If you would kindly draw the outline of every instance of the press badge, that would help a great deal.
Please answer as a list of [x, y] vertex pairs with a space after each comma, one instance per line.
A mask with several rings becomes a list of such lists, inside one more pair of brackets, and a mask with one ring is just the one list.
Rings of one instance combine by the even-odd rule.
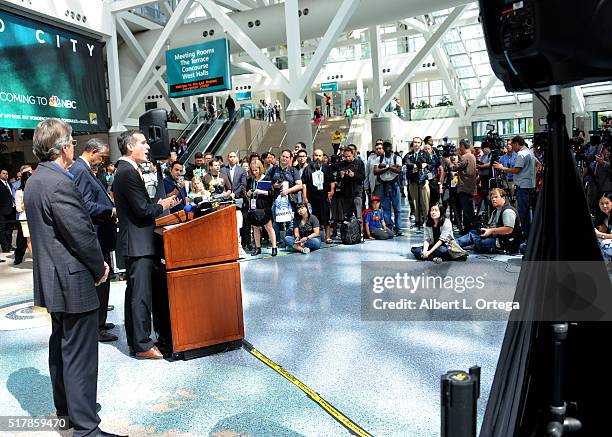
[[255, 210], [256, 208], [256, 199], [254, 198], [252, 198], [250, 202], [250, 208], [251, 210]]

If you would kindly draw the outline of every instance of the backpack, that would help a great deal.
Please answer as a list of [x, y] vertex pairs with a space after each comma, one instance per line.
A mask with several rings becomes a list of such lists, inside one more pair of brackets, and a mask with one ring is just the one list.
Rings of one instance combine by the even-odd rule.
[[349, 221], [344, 221], [341, 226], [340, 230], [341, 238], [343, 244], [347, 245], [360, 244], [362, 236], [361, 231], [361, 226], [359, 221], [356, 217], [352, 217]]

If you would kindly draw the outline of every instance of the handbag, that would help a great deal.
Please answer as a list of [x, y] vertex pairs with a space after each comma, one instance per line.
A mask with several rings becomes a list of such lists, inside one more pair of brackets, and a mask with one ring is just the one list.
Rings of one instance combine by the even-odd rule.
[[449, 238], [444, 241], [447, 247], [449, 255], [453, 260], [460, 259], [465, 260], [469, 256], [468, 252], [461, 248], [457, 242], [453, 238]]

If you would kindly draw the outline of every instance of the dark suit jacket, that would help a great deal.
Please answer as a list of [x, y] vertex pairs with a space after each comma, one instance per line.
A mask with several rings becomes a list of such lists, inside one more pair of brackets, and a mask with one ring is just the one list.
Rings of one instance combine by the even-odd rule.
[[122, 249], [122, 253], [126, 256], [133, 257], [151, 256], [155, 254], [154, 239], [155, 218], [162, 214], [163, 210], [161, 205], [154, 203], [149, 197], [144, 184], [137, 170], [128, 162], [120, 160], [118, 164], [113, 184], [113, 189], [119, 224], [119, 237], [118, 242]]
[[177, 198], [183, 201], [174, 207], [169, 211], [172, 213], [183, 210], [185, 205], [184, 201], [187, 197], [187, 193], [185, 187], [181, 188], [179, 187], [177, 182], [170, 176], [166, 176], [163, 180], [164, 191], [166, 195], [167, 195], [174, 191], [175, 189], [178, 190]]
[[12, 191], [5, 186], [3, 182], [0, 182], [0, 215], [4, 215], [7, 216], [15, 213], [15, 210], [13, 206], [13, 198]]
[[70, 178], [66, 175], [52, 162], [41, 162], [30, 178], [25, 190], [24, 198], [33, 251], [36, 255], [33, 258], [34, 298], [35, 305], [47, 308], [49, 312], [83, 313], [97, 309], [100, 306], [94, 284], [104, 275], [104, 259], [94, 229], [80, 193]]
[[90, 167], [81, 158], [77, 158], [69, 170], [74, 176], [74, 182], [77, 186], [83, 197], [84, 203], [97, 233], [99, 242], [103, 252], [108, 253], [115, 249], [116, 239], [116, 229], [115, 220], [111, 217], [114, 206], [102, 182], [94, 174]]
[[224, 167], [219, 171], [227, 176], [231, 183], [232, 191], [235, 195], [235, 198], [238, 199], [242, 198], [246, 187], [246, 181], [247, 177], [246, 173], [244, 169], [241, 165], [236, 165], [233, 181], [230, 177], [230, 171], [229, 167]]

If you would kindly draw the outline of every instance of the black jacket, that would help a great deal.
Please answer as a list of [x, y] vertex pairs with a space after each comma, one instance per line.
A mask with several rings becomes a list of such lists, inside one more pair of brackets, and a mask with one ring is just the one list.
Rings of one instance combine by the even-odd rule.
[[162, 206], [152, 201], [149, 197], [144, 184], [137, 170], [128, 162], [120, 160], [118, 164], [113, 184], [113, 189], [119, 224], [119, 234], [118, 241], [122, 248], [122, 252], [125, 256], [134, 257], [150, 256], [155, 254], [154, 239], [155, 218], [161, 215], [163, 211]]
[[96, 309], [100, 306], [94, 284], [104, 275], [104, 260], [96, 234], [80, 193], [70, 178], [66, 175], [53, 162], [41, 162], [29, 179], [24, 194], [24, 199], [34, 256], [33, 261], [34, 299], [35, 305], [47, 308], [48, 312], [84, 313]]
[[6, 216], [15, 214], [14, 201], [11, 189], [6, 187], [4, 183], [0, 181], [0, 216]]
[[[344, 177], [341, 180], [342, 190], [343, 197], [353, 197], [360, 196], [363, 190], [363, 182], [365, 179], [365, 165], [359, 158], [355, 158], [352, 162], [342, 161], [339, 166], [340, 171], [345, 171]], [[349, 169], [354, 172], [354, 176], [350, 177], [347, 173]]]
[[99, 242], [103, 252], [108, 253], [115, 249], [116, 241], [116, 226], [114, 218], [111, 217], [114, 206], [101, 180], [95, 176], [92, 170], [83, 160], [78, 158], [69, 169], [70, 173], [74, 175], [74, 182], [79, 190], [83, 198], [85, 206], [89, 214], [97, 234]]

